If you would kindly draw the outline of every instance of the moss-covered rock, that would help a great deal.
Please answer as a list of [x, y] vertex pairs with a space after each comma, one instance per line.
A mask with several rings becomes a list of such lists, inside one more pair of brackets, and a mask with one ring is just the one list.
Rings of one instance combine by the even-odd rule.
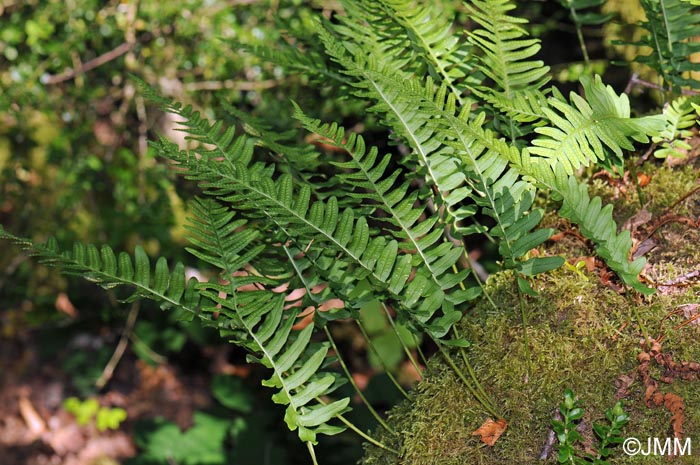
[[[509, 425], [494, 447], [485, 446], [473, 433], [489, 416], [440, 356], [433, 357], [424, 377], [408, 400], [389, 413], [389, 422], [399, 435], [384, 434], [383, 441], [401, 452], [400, 458], [369, 445], [363, 464], [507, 464], [556, 463], [556, 445], [546, 461], [540, 460], [551, 426], [552, 419], [567, 387], [574, 391], [586, 412], [578, 427], [583, 437], [579, 447], [595, 449], [598, 444], [591, 426], [596, 422], [605, 422], [604, 410], [615, 405], [616, 379], [623, 374], [636, 374], [643, 332], [654, 338], [664, 335], [663, 350], [672, 352], [675, 360], [700, 361], [700, 327], [692, 325], [676, 327], [688, 319], [687, 304], [700, 303], [700, 285], [678, 279], [700, 269], [700, 231], [681, 218], [700, 219], [700, 195], [696, 193], [676, 204], [678, 200], [697, 186], [697, 168], [690, 164], [679, 168], [663, 168], [655, 172], [650, 184], [642, 189], [651, 203], [646, 206], [653, 218], [641, 226], [638, 235], [643, 240], [646, 232], [654, 233], [655, 248], [647, 254], [649, 264], [644, 274], [655, 284], [682, 284], [658, 288], [659, 292], [647, 298], [625, 295], [601, 278], [601, 267], [591, 272], [568, 266], [535, 280], [538, 297], [527, 297], [522, 302], [527, 324], [523, 329], [520, 301], [511, 274], [503, 273], [492, 276], [485, 287], [496, 306], [484, 298], [461, 324], [461, 330], [472, 343], [465, 353], [479, 380]], [[650, 409], [644, 403], [645, 388], [638, 376], [623, 402], [630, 419], [622, 435], [642, 439], [672, 437], [671, 414], [662, 407]], [[700, 439], [700, 380], [696, 377], [693, 381], [676, 380], [671, 384], [659, 383], [660, 391], [678, 394], [685, 400], [684, 435], [689, 438]], [[624, 192], [599, 183], [594, 190], [616, 204], [628, 217], [641, 210], [633, 184]], [[545, 253], [562, 253], [569, 257], [586, 256], [586, 244], [573, 240], [552, 245]], [[609, 463], [668, 463], [667, 456], [627, 457], [618, 446]], [[657, 228], [654, 221], [670, 213], [681, 215], [680, 221], [670, 221]], [[465, 371], [461, 355], [454, 350], [451, 358]], [[691, 457], [678, 457], [674, 463], [699, 463]], [[658, 380], [662, 374], [656, 365], [651, 374]], [[700, 440], [694, 444], [696, 455], [700, 455]]]

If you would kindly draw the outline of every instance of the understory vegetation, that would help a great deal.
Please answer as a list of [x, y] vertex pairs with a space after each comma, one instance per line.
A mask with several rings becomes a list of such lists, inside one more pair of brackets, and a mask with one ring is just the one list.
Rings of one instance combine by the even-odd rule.
[[[599, 1], [577, 0], [520, 5], [512, 1], [341, 0], [337, 2], [253, 2], [245, 6], [192, 1], [164, 7], [147, 1], [59, 10], [54, 2], [41, 2], [43, 10], [8, 6], [8, 29], [0, 34], [8, 73], [2, 74], [5, 129], [0, 135], [0, 168], [3, 172], [0, 237], [16, 244], [0, 285], [7, 302], [2, 330], [20, 342], [23, 324], [52, 337], [71, 326], [90, 341], [88, 328], [124, 327], [88, 361], [84, 349], [62, 359], [77, 374], [62, 407], [83, 427], [105, 432], [133, 426], [138, 453], [126, 454], [132, 464], [363, 463], [628, 463], [621, 444], [626, 437], [693, 437], [700, 425], [696, 410], [700, 369], [696, 331], [700, 202], [697, 192], [700, 47], [700, 5], [684, 0]], [[127, 352], [142, 361], [141, 372], [185, 354], [195, 366], [225, 350], [216, 370], [197, 388], [216, 407], [193, 410], [183, 426], [155, 415], [134, 426], [126, 401], [100, 403], [90, 396], [119, 384], [118, 365]], [[75, 298], [86, 289], [46, 271], [44, 264], [102, 287], [104, 297]], [[271, 439], [291, 431], [308, 453], [302, 460], [287, 439]], [[639, 15], [637, 24], [621, 24], [620, 14], [633, 8]], [[566, 54], [555, 47], [560, 28], [568, 41]], [[88, 36], [70, 54], [62, 42]], [[49, 109], [68, 100], [59, 117]], [[62, 13], [62, 29], [49, 18]]]

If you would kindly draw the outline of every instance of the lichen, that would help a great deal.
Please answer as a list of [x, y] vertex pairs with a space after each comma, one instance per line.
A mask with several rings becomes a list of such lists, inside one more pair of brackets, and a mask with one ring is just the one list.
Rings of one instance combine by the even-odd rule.
[[[432, 359], [423, 379], [406, 402], [389, 412], [389, 422], [400, 435], [382, 437], [384, 441], [401, 451], [400, 458], [368, 445], [363, 464], [505, 464], [556, 463], [556, 449], [547, 463], [539, 461], [550, 427], [553, 413], [561, 402], [565, 388], [571, 388], [581, 401], [585, 411], [582, 422], [584, 439], [595, 445], [591, 424], [604, 421], [604, 411], [615, 404], [615, 380], [622, 374], [635, 373], [643, 328], [651, 338], [664, 335], [664, 350], [673, 352], [676, 360], [700, 361], [700, 326], [676, 327], [687, 318], [682, 314], [668, 316], [682, 304], [700, 302], [700, 286], [696, 283], [667, 289], [647, 298], [626, 296], [602, 283], [598, 270], [579, 272], [565, 267], [535, 280], [534, 286], [540, 294], [524, 299], [527, 325], [523, 328], [517, 294], [511, 274], [505, 273], [493, 274], [485, 286], [496, 306], [483, 299], [463, 320], [460, 328], [473, 345], [465, 351], [477, 376], [508, 422], [508, 429], [493, 447], [486, 446], [471, 434], [487, 417], [485, 411], [438, 355]], [[672, 282], [690, 271], [700, 269], [700, 233], [686, 224], [668, 222], [654, 232], [659, 244], [647, 255], [649, 262], [645, 274], [657, 283]], [[677, 200], [697, 186], [697, 168], [692, 165], [674, 168], [664, 167], [654, 172], [651, 182], [643, 190], [650, 202], [648, 208], [655, 218], [667, 211]], [[643, 439], [672, 437], [669, 412], [662, 408], [650, 409], [644, 403], [644, 387], [638, 379], [630, 388], [624, 407], [631, 417], [622, 435]], [[693, 439], [700, 433], [700, 380], [688, 381], [677, 380], [671, 385], [660, 383], [660, 391], [679, 394], [685, 402], [685, 434]], [[595, 190], [630, 216], [640, 209], [635, 188], [615, 193], [612, 187], [598, 183]], [[552, 243], [544, 253], [563, 253], [569, 257], [590, 254], [589, 245], [573, 238]], [[700, 195], [695, 194], [672, 208], [674, 213], [696, 219], [700, 217]], [[618, 446], [609, 463], [616, 464], [636, 463], [640, 458], [626, 457]], [[645, 464], [669, 463], [666, 456], [642, 457]], [[694, 463], [691, 457], [680, 457], [673, 463]], [[452, 357], [459, 365], [461, 357], [455, 352]], [[525, 332], [529, 343], [529, 359], [525, 341]]]

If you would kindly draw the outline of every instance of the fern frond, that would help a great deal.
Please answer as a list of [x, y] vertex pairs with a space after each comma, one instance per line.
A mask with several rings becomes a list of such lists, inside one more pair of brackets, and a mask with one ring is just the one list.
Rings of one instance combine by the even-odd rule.
[[285, 421], [291, 431], [297, 430], [299, 439], [316, 445], [318, 434], [332, 435], [344, 431], [344, 427], [329, 425], [330, 421], [348, 410], [349, 398], [345, 397], [328, 404], [318, 399], [331, 394], [341, 383], [337, 374], [322, 370], [322, 365], [328, 362], [329, 342], [317, 343], [310, 341], [315, 326], [309, 325], [299, 331], [294, 331], [293, 326], [297, 321], [298, 309], [284, 310], [285, 303], [284, 294], [263, 290], [231, 293], [231, 285], [209, 283], [202, 287], [202, 294], [213, 302], [213, 308], [203, 310], [217, 310], [236, 323], [222, 331], [222, 336], [231, 338], [238, 344], [249, 350], [248, 360], [262, 364], [273, 371], [272, 377], [263, 381], [263, 385], [278, 390], [272, 397], [275, 403], [286, 405]]
[[[443, 6], [433, 2], [418, 2], [414, 0], [383, 0], [381, 4], [390, 17], [403, 27], [402, 36], [407, 38], [409, 42], [407, 49], [413, 56], [410, 62], [411, 66], [409, 74], [415, 76], [424, 76], [428, 74], [438, 83], [444, 83], [455, 96], [460, 105], [466, 104], [464, 97], [465, 87], [464, 82], [469, 81], [473, 87], [482, 81], [476, 76], [470, 44], [452, 32], [454, 27]], [[427, 65], [427, 72], [415, 67]]]
[[517, 135], [518, 123], [533, 123], [542, 117], [540, 104], [546, 100], [541, 88], [549, 81], [550, 69], [540, 60], [531, 60], [540, 48], [539, 40], [529, 37], [527, 32], [522, 26], [527, 20], [507, 15], [516, 5], [509, 0], [483, 1], [475, 0], [466, 4], [471, 17], [480, 27], [468, 33], [469, 40], [481, 50], [479, 70], [493, 81], [492, 85], [474, 87], [473, 91], [496, 108], [495, 118], [506, 116], [511, 121], [506, 121], [505, 135], [512, 139]]
[[254, 267], [254, 260], [266, 246], [262, 244], [252, 245], [261, 236], [258, 230], [249, 227], [241, 229], [246, 220], [234, 220], [235, 213], [212, 199], [200, 199], [193, 203], [194, 217], [188, 227], [191, 243], [196, 247], [187, 249], [191, 254], [221, 269], [223, 282], [200, 284], [199, 291], [212, 303], [202, 308], [203, 312], [219, 312], [228, 323], [221, 323], [223, 336], [232, 338], [236, 343], [246, 348], [253, 354], [249, 359], [262, 364], [273, 371], [273, 376], [262, 384], [279, 390], [272, 398], [274, 402], [287, 405], [285, 420], [291, 430], [298, 430], [300, 440], [315, 444], [317, 434], [336, 434], [345, 428], [328, 425], [329, 421], [347, 410], [349, 398], [344, 398], [327, 405], [313, 400], [332, 392], [339, 384], [337, 376], [320, 368], [326, 361], [329, 343], [309, 343], [315, 326], [310, 325], [297, 332], [292, 331], [299, 309], [284, 310], [285, 294], [268, 290], [240, 291], [240, 286], [245, 283], [255, 283], [258, 289], [265, 284], [279, 285], [279, 279], [273, 279], [253, 273], [248, 278], [235, 275], [243, 266]]
[[334, 84], [338, 86], [345, 86], [349, 84], [348, 79], [327, 63], [324, 56], [308, 44], [303, 43], [294, 45], [281, 43], [275, 48], [248, 45], [236, 42], [230, 45], [264, 61], [276, 65], [288, 72], [307, 77], [313, 82], [324, 85]]
[[[662, 116], [658, 115], [636, 118], [630, 118], [629, 100], [625, 94], [617, 95], [611, 86], [605, 86], [598, 75], [593, 79], [587, 76], [581, 76], [581, 83], [585, 92], [586, 99], [572, 92], [570, 96], [572, 104], [566, 103], [560, 95], [549, 99], [551, 109], [542, 109], [552, 125], [534, 129], [537, 133], [543, 136], [534, 140], [530, 152], [548, 159], [552, 166], [561, 165], [568, 176], [580, 167], [598, 161], [604, 164], [618, 166], [622, 164], [623, 150], [634, 150], [633, 141], [649, 142], [648, 135], [653, 134], [661, 129], [663, 122]], [[615, 157], [611, 159], [607, 154], [607, 150], [612, 151]]]
[[[335, 196], [325, 200], [311, 200], [312, 194], [309, 185], [301, 185], [297, 190], [290, 175], [282, 175], [273, 180], [273, 169], [261, 163], [251, 163], [252, 145], [247, 137], [229, 138], [230, 130], [224, 131], [220, 124], [210, 124], [190, 108], [171, 103], [168, 108], [182, 118], [181, 123], [192, 138], [206, 144], [192, 152], [182, 152], [173, 144], [163, 139], [154, 146], [165, 157], [171, 159], [187, 178], [198, 182], [208, 195], [236, 208], [242, 218], [265, 221], [281, 242], [291, 239], [308, 245], [320, 254], [341, 254], [343, 260], [335, 259], [329, 269], [323, 270], [326, 279], [337, 280], [338, 285], [348, 287], [348, 293], [363, 279], [367, 278], [379, 288], [387, 291], [407, 309], [412, 321], [438, 339], [444, 337], [452, 324], [461, 318], [461, 313], [440, 293], [431, 293], [430, 279], [420, 274], [409, 281], [412, 257], [406, 255], [398, 256], [398, 241], [371, 234], [367, 220], [364, 216], [357, 216], [351, 208], [341, 211]], [[454, 258], [453, 253], [438, 263]], [[347, 273], [351, 273], [352, 281], [348, 282]]]
[[[356, 88], [355, 94], [374, 103], [370, 110], [385, 118], [389, 126], [394, 128], [412, 149], [412, 160], [418, 167], [418, 174], [423, 175], [428, 186], [434, 186], [440, 204], [455, 205], [467, 194], [458, 194], [460, 199], [450, 198], [451, 192], [464, 184], [464, 175], [459, 168], [458, 159], [453, 156], [451, 147], [445, 145], [442, 136], [425, 123], [432, 119], [432, 115], [420, 111], [415, 102], [403, 97], [404, 86], [415, 86], [415, 80], [408, 80], [400, 73], [395, 73], [376, 61], [361, 54], [353, 57], [343, 43], [339, 41], [331, 34], [324, 30], [319, 30], [319, 36], [324, 43], [329, 54], [346, 69], [344, 71], [358, 80], [353, 84]], [[456, 214], [454, 210], [449, 213], [460, 215], [462, 219], [475, 213], [473, 209], [465, 209]], [[455, 94], [450, 93], [451, 98], [456, 100]], [[443, 101], [447, 91], [444, 87]]]
[[[534, 201], [534, 185], [519, 178], [518, 173], [508, 167], [509, 153], [518, 152], [502, 140], [498, 140], [491, 131], [484, 129], [484, 112], [471, 121], [465, 109], [457, 113], [454, 102], [449, 96], [445, 97], [445, 89], [434, 87], [429, 78], [423, 88], [404, 85], [400, 95], [404, 98], [420, 103], [420, 107], [428, 114], [436, 116], [439, 123], [434, 126], [435, 131], [439, 131], [461, 162], [461, 170], [466, 175], [465, 184], [448, 198], [449, 202], [472, 200], [480, 208], [481, 212], [493, 218], [496, 224], [491, 230], [492, 236], [502, 239], [498, 249], [506, 260], [505, 266], [526, 275], [532, 275], [556, 268], [564, 262], [560, 257], [536, 257], [523, 262], [519, 259], [551, 237], [553, 229], [534, 230], [544, 214], [539, 208], [529, 213]], [[401, 86], [400, 82], [393, 85]]]
[[639, 281], [638, 276], [645, 264], [645, 259], [641, 257], [630, 263], [628, 258], [632, 244], [630, 231], [617, 232], [617, 225], [612, 216], [612, 205], [603, 206], [599, 196], [591, 200], [586, 185], [581, 183], [573, 176], [566, 173], [563, 166], [559, 165], [552, 167], [548, 161], [538, 157], [531, 157], [527, 149], [518, 153], [510, 152], [512, 166], [529, 179], [545, 187], [564, 200], [558, 214], [579, 225], [582, 234], [595, 244], [596, 251], [627, 285], [644, 294], [649, 294], [655, 292]]
[[[408, 193], [410, 181], [397, 182], [401, 170], [395, 171], [388, 175], [385, 171], [390, 162], [390, 155], [378, 156], [378, 151], [374, 147], [368, 151], [361, 136], [353, 134], [347, 136], [343, 128], [333, 124], [323, 124], [319, 121], [307, 117], [297, 106], [295, 116], [307, 130], [320, 134], [347, 151], [352, 161], [333, 163], [337, 166], [351, 172], [339, 174], [343, 182], [360, 191], [354, 194], [360, 196], [364, 202], [373, 201], [388, 215], [383, 219], [397, 228], [388, 230], [398, 241], [398, 249], [405, 254], [413, 254], [412, 266], [417, 267], [416, 274], [423, 276], [433, 283], [424, 292], [437, 302], [444, 300], [452, 307], [463, 303], [476, 297], [481, 290], [477, 285], [469, 289], [457, 289], [466, 285], [463, 281], [469, 270], [463, 270], [457, 274], [450, 272], [464, 252], [462, 247], [457, 247], [450, 242], [441, 242], [445, 227], [438, 227], [439, 216], [430, 214], [424, 205], [416, 207], [419, 191]], [[423, 214], [429, 218], [420, 221]]]
[[652, 141], [656, 144], [662, 145], [654, 151], [654, 156], [658, 158], [665, 158], [669, 156], [676, 157], [684, 157], [687, 152], [692, 147], [685, 141], [693, 135], [692, 131], [688, 129], [696, 124], [695, 116], [696, 116], [691, 100], [686, 97], [679, 97], [666, 105], [663, 113], [666, 125], [664, 129], [657, 135], [652, 137]]
[[199, 313], [200, 297], [196, 289], [197, 281], [194, 277], [186, 282], [184, 265], [178, 262], [170, 272], [166, 258], [160, 256], [153, 269], [147, 255], [141, 246], [136, 246], [133, 257], [123, 251], [117, 256], [109, 246], [104, 245], [99, 249], [91, 244], [75, 243], [71, 250], [62, 251], [54, 237], [50, 237], [44, 244], [36, 244], [29, 240], [11, 234], [0, 227], [0, 238], [7, 239], [17, 244], [31, 256], [39, 258], [41, 263], [51, 266], [60, 266], [65, 274], [80, 276], [107, 290], [122, 286], [131, 289], [131, 294], [123, 300], [130, 302], [143, 298], [157, 302], [162, 309], [172, 309], [180, 312], [183, 317], [189, 312], [189, 319]]
[[639, 41], [629, 45], [635, 45], [639, 47], [649, 47], [652, 52], [648, 55], [638, 55], [634, 60], [650, 67], [656, 71], [664, 81], [664, 87], [678, 94], [683, 88], [700, 89], [700, 82], [690, 74], [700, 71], [700, 63], [696, 63], [691, 60], [691, 55], [700, 53], [700, 43], [695, 41], [700, 24], [700, 14], [696, 8], [681, 0], [640, 0], [646, 14], [646, 20], [639, 25], [649, 32]]
[[596, 251], [624, 282], [642, 294], [650, 294], [655, 291], [638, 281], [638, 276], [645, 266], [646, 261], [644, 257], [640, 257], [629, 263], [629, 252], [632, 245], [631, 232], [623, 229], [618, 235], [616, 223], [612, 217], [613, 206], [609, 204], [603, 207], [600, 197], [590, 198], [586, 185], [578, 182], [573, 176], [567, 177], [561, 176], [557, 177], [556, 190], [563, 198], [563, 204], [559, 211], [560, 215], [578, 224], [583, 235], [594, 242], [596, 246]]

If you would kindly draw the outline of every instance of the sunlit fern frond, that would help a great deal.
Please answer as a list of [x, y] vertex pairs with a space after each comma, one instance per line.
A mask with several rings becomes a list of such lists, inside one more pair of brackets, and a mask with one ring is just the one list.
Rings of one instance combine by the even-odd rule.
[[529, 152], [547, 158], [552, 166], [561, 165], [568, 176], [581, 166], [588, 166], [593, 162], [598, 162], [609, 167], [621, 165], [623, 160], [623, 150], [634, 150], [633, 142], [649, 142], [649, 135], [659, 131], [663, 123], [661, 115], [637, 118], [630, 118], [629, 98], [624, 94], [618, 95], [611, 87], [603, 84], [598, 75], [594, 79], [582, 75], [581, 82], [585, 92], [585, 98], [572, 92], [570, 96], [571, 104], [566, 102], [560, 94], [549, 99], [550, 108], [542, 110], [551, 124], [534, 130], [542, 136], [534, 140]]

